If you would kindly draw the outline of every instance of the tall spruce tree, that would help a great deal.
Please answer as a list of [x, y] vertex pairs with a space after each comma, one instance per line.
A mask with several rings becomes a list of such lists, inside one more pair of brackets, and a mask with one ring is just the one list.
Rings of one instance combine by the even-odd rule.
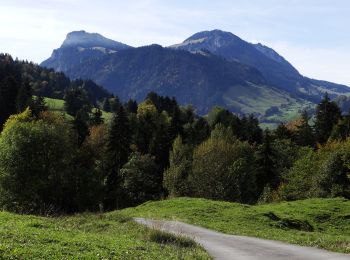
[[171, 141], [172, 142], [179, 134], [182, 135], [183, 133], [183, 129], [180, 116], [181, 112], [179, 108], [177, 107], [175, 107], [172, 113], [171, 124], [170, 122], [169, 133], [169, 137]]
[[108, 144], [107, 148], [110, 166], [109, 167], [109, 173], [106, 180], [106, 191], [105, 195], [104, 204], [106, 210], [110, 210], [122, 207], [123, 205], [123, 194], [121, 190], [120, 183], [120, 170], [124, 164], [128, 161], [128, 157], [130, 153], [130, 145], [131, 141], [129, 125], [129, 121], [126, 113], [122, 105], [119, 109], [114, 115], [113, 119], [109, 133]]
[[243, 117], [241, 121], [242, 129], [241, 131], [242, 133], [241, 139], [247, 141], [251, 144], [261, 144], [263, 139], [263, 132], [259, 125], [259, 119], [255, 118], [253, 114], [250, 114], [248, 118], [244, 117]]
[[310, 119], [306, 110], [304, 110], [301, 116], [301, 121], [300, 125], [297, 126], [297, 130], [295, 133], [295, 141], [298, 145], [303, 146], [308, 146], [313, 147], [315, 144], [315, 138], [312, 127], [309, 125], [309, 121]]
[[5, 122], [10, 115], [16, 113], [16, 99], [19, 87], [17, 82], [15, 78], [11, 76], [12, 77], [7, 77], [1, 82], [0, 83], [0, 129], [2, 129], [2, 127]]
[[318, 105], [316, 110], [316, 114], [315, 129], [317, 141], [322, 144], [326, 142], [330, 136], [331, 133], [333, 128], [338, 122], [341, 118], [341, 113], [340, 109], [336, 103], [336, 102], [330, 100], [330, 99], [327, 93], [326, 93], [324, 97]]
[[87, 112], [90, 112], [91, 108], [91, 104], [88, 97], [87, 92], [81, 87], [72, 87], [68, 89], [67, 88], [64, 98], [65, 104], [64, 104], [66, 112], [73, 117], [76, 116], [77, 112], [82, 109]]
[[276, 157], [275, 151], [272, 145], [272, 138], [271, 134], [269, 130], [265, 130], [263, 134], [263, 141], [258, 150], [257, 157], [257, 161], [259, 168], [259, 173], [257, 179], [258, 190], [260, 194], [267, 185], [272, 189], [276, 189], [279, 183], [279, 178], [278, 173], [276, 170], [274, 161]]
[[23, 83], [19, 89], [18, 92], [16, 99], [16, 107], [17, 113], [20, 113], [24, 111], [27, 107], [31, 106], [32, 100], [32, 92], [31, 87], [28, 81], [27, 80], [23, 82]]
[[160, 118], [159, 119], [159, 120], [157, 128], [156, 128], [149, 145], [149, 153], [155, 156], [155, 160], [159, 167], [160, 171], [159, 178], [160, 182], [160, 186], [162, 182], [162, 174], [164, 169], [168, 166], [169, 160], [169, 151], [171, 147], [172, 141], [172, 140], [169, 135], [169, 127], [165, 121]]
[[33, 99], [30, 107], [32, 111], [33, 116], [37, 118], [39, 117], [40, 113], [47, 110], [47, 108], [44, 97], [40, 95], [34, 98]]
[[115, 97], [111, 99], [110, 98], [109, 104], [110, 102], [110, 108], [111, 112], [117, 112], [122, 104], [121, 103], [118, 97], [117, 96]]
[[110, 102], [108, 98], [105, 98], [102, 105], [102, 109], [106, 112], [111, 112], [111, 107]]
[[136, 114], [137, 112], [138, 105], [136, 101], [132, 99], [129, 99], [125, 106], [126, 106], [126, 109], [128, 113], [132, 113]]
[[89, 130], [88, 126], [89, 116], [87, 112], [82, 109], [80, 109], [76, 114], [75, 118], [74, 116], [73, 124], [74, 128], [77, 138], [77, 142], [78, 146], [81, 146], [89, 134]]

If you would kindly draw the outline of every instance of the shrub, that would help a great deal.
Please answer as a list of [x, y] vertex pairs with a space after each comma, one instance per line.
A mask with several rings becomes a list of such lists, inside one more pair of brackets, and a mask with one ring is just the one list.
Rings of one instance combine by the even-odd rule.
[[194, 195], [200, 197], [212, 199], [217, 199], [250, 203], [256, 200], [256, 169], [255, 165], [254, 152], [252, 148], [248, 143], [237, 140], [232, 136], [229, 128], [224, 128], [219, 124], [212, 133], [211, 137], [196, 148], [193, 155], [193, 167], [190, 179]]
[[11, 211], [34, 213], [70, 212], [95, 208], [97, 204], [95, 190], [97, 186], [91, 166], [88, 150], [79, 150], [73, 144], [71, 126], [57, 116], [49, 116], [45, 113], [44, 119], [34, 120], [29, 116], [30, 112], [26, 111], [21, 114], [10, 118], [0, 136], [0, 206]]
[[124, 206], [135, 205], [142, 203], [146, 201], [155, 199], [159, 198], [161, 190], [161, 176], [158, 175], [158, 169], [153, 157], [152, 158], [149, 154], [143, 155], [139, 153], [133, 153], [130, 157], [128, 162], [124, 165], [120, 172], [122, 180], [122, 185], [123, 191], [126, 195], [125, 201], [126, 205]]
[[284, 175], [284, 185], [280, 190], [282, 198], [288, 200], [293, 200], [317, 197], [330, 197], [343, 196], [349, 198], [350, 196], [350, 177], [348, 173], [350, 169], [350, 143], [348, 139], [346, 142], [340, 143], [336, 142], [328, 144], [320, 148], [320, 150], [316, 152], [310, 149], [302, 149], [300, 157], [290, 169]]
[[190, 190], [188, 178], [191, 172], [192, 168], [192, 151], [191, 147], [182, 143], [182, 139], [179, 135], [174, 141], [172, 150], [170, 153], [169, 163], [170, 165], [168, 169], [164, 173], [164, 178], [163, 182], [164, 186], [168, 191], [170, 197], [173, 197], [190, 195]]
[[152, 229], [149, 234], [149, 240], [160, 244], [171, 244], [180, 247], [187, 247], [185, 248], [192, 247], [196, 247], [197, 244], [191, 239], [187, 237], [180, 235], [176, 235], [166, 232], [158, 230]]

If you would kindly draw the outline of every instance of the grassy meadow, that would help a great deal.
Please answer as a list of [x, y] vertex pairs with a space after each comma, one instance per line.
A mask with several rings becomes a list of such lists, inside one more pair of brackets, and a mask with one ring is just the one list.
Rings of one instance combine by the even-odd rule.
[[130, 219], [119, 215], [107, 214], [83, 214], [72, 216], [48, 218], [33, 216], [12, 214], [5, 212], [0, 212], [0, 259], [120, 259], [210, 259], [207, 253], [201, 248], [191, 241], [145, 228], [135, 223]]
[[230, 234], [251, 236], [274, 240], [278, 240], [300, 245], [317, 247], [340, 252], [350, 253], [350, 201], [342, 198], [328, 199], [312, 199], [290, 202], [285, 202], [251, 206], [235, 203], [188, 198], [179, 198], [175, 199], [153, 202], [149, 202], [134, 208], [130, 208], [109, 214], [113, 216], [117, 215], [161, 219], [166, 219], [177, 220], [219, 231]]
[[41, 217], [0, 212], [0, 259], [11, 259], [160, 259], [211, 259], [208, 254], [191, 240], [179, 237], [155, 230], [148, 229], [133, 222], [131, 217], [178, 220], [226, 233], [231, 234], [253, 236], [268, 239], [278, 240], [301, 245], [317, 247], [333, 251], [350, 253], [350, 201], [342, 198], [328, 199], [313, 199], [251, 206], [235, 203], [188, 198], [178, 198], [162, 201], [148, 202], [137, 207], [101, 214], [94, 214], [90, 213], [59, 217]]
[[[52, 111], [65, 114], [65, 116], [72, 117], [68, 115], [67, 115], [65, 110], [64, 107], [64, 100], [58, 99], [49, 98], [45, 97], [45, 103], [49, 111]], [[112, 119], [113, 113], [104, 111], [102, 111], [102, 118], [108, 121]]]

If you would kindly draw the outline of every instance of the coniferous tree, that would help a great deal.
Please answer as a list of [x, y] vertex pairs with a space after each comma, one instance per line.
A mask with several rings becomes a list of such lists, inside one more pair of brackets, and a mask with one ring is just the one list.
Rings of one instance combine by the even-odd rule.
[[137, 112], [138, 105], [136, 101], [132, 99], [129, 99], [125, 106], [128, 113], [132, 113], [136, 114]]
[[306, 110], [304, 110], [301, 117], [301, 121], [300, 125], [297, 126], [297, 130], [295, 134], [295, 143], [301, 146], [308, 146], [313, 147], [315, 144], [315, 137], [312, 129], [310, 125], [309, 124], [309, 118], [308, 114]]
[[32, 94], [31, 87], [28, 81], [25, 81], [21, 86], [18, 91], [18, 93], [16, 99], [16, 109], [18, 113], [19, 113], [23, 112], [26, 108], [30, 106], [32, 102]]
[[110, 102], [108, 98], [105, 98], [102, 105], [102, 109], [106, 112], [111, 112], [111, 107]]
[[33, 116], [37, 118], [39, 117], [40, 113], [47, 110], [47, 108], [44, 97], [40, 95], [35, 98], [33, 98], [30, 108], [31, 108]]
[[242, 130], [243, 132], [243, 127], [241, 119], [236, 115], [233, 115], [233, 117], [231, 121], [230, 126], [232, 130], [234, 135], [241, 139], [242, 139], [243, 134]]
[[162, 180], [162, 174], [164, 169], [168, 166], [169, 156], [169, 152], [171, 145], [172, 140], [170, 139], [169, 134], [168, 127], [169, 127], [166, 122], [164, 122], [163, 118], [160, 118], [158, 124], [157, 128], [154, 133], [150, 142], [149, 147], [149, 152], [150, 154], [155, 156], [155, 160], [158, 165], [160, 170], [159, 174], [160, 178], [159, 177], [160, 184], [161, 186]]
[[191, 124], [187, 123], [183, 128], [183, 139], [184, 143], [195, 146], [198, 145], [208, 138], [210, 134], [210, 128], [208, 122], [203, 118], [201, 117], [197, 119]]
[[284, 123], [280, 123], [274, 132], [275, 137], [278, 139], [291, 139], [292, 135], [291, 131], [288, 129]]
[[104, 119], [102, 117], [102, 112], [99, 108], [95, 108], [92, 113], [92, 116], [90, 120], [91, 125], [99, 125], [103, 123], [104, 121]]
[[76, 133], [77, 135], [77, 142], [78, 146], [81, 146], [89, 134], [89, 129], [88, 127], [89, 115], [82, 109], [77, 112], [75, 117], [73, 121], [73, 125]]
[[315, 129], [317, 141], [322, 144], [326, 142], [328, 139], [331, 133], [333, 128], [338, 122], [341, 118], [341, 112], [338, 106], [334, 101], [330, 101], [330, 99], [327, 93], [326, 94], [317, 107], [316, 112]]
[[244, 117], [241, 121], [242, 125], [242, 135], [241, 139], [247, 141], [251, 144], [259, 144], [262, 142], [263, 136], [263, 132], [259, 125], [259, 123], [258, 119], [254, 117], [255, 116], [251, 114], [248, 118]]
[[1, 82], [0, 83], [0, 130], [9, 116], [16, 113], [16, 99], [19, 87], [17, 82], [15, 78], [11, 76], [6, 78]]
[[182, 135], [183, 133], [183, 129], [180, 116], [180, 109], [177, 107], [175, 107], [173, 112], [169, 129], [169, 137], [171, 141], [172, 142], [179, 134]]
[[128, 117], [122, 105], [119, 110], [116, 114], [115, 112], [109, 133], [107, 148], [108, 155], [110, 164], [109, 169], [109, 173], [106, 180], [106, 191], [104, 203], [106, 209], [110, 210], [121, 207], [123, 202], [123, 197], [122, 193], [120, 189], [120, 170], [124, 164], [128, 161], [128, 157], [130, 153], [130, 146], [131, 140], [130, 133]]
[[117, 112], [122, 104], [121, 103], [118, 97], [117, 96], [113, 98], [112, 98], [109, 103], [110, 103], [110, 108], [111, 112]]
[[342, 118], [342, 119], [338, 121], [338, 123], [334, 126], [330, 136], [331, 141], [332, 140], [339, 140], [343, 141], [346, 140], [347, 136], [348, 138], [350, 134], [350, 110], [349, 113]]
[[259, 169], [259, 174], [257, 180], [258, 189], [260, 194], [267, 185], [272, 189], [276, 189], [279, 183], [279, 179], [278, 172], [276, 172], [274, 161], [276, 156], [275, 152], [272, 146], [272, 137], [269, 130], [264, 130], [263, 141], [258, 150], [257, 157], [257, 161]]
[[195, 119], [195, 115], [193, 106], [189, 105], [187, 106], [182, 110], [183, 114], [183, 122], [186, 123], [192, 124], [193, 123]]
[[201, 117], [198, 119], [193, 123], [193, 127], [195, 135], [193, 140], [193, 144], [196, 145], [198, 145], [208, 138], [210, 134], [210, 128], [208, 122], [203, 118]]
[[71, 88], [66, 90], [66, 91], [64, 98], [65, 104], [65, 109], [68, 114], [74, 117], [77, 113], [79, 110], [83, 110], [86, 112], [90, 112], [91, 108], [91, 104], [89, 100], [88, 96], [86, 92], [83, 88], [79, 87], [73, 87]]
[[221, 124], [227, 127], [231, 125], [232, 121], [233, 121], [235, 116], [234, 117], [233, 113], [226, 109], [224, 109], [220, 107], [214, 107], [210, 112], [208, 116], [208, 120], [210, 125], [213, 130], [217, 124]]

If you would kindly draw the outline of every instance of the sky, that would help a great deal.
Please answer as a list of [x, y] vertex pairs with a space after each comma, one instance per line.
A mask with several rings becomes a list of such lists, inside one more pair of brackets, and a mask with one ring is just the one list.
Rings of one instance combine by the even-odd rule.
[[295, 66], [303, 75], [313, 78], [326, 80], [350, 86], [350, 1], [346, 0], [219, 0], [212, 1], [199, 0], [75, 0], [0, 0], [0, 52], [9, 53], [15, 57], [39, 63], [49, 57], [54, 49], [59, 47], [69, 31], [84, 30], [88, 32], [97, 32], [107, 37], [136, 47], [155, 43], [166, 46], [181, 42], [195, 33], [204, 30], [220, 29], [225, 31], [229, 31], [247, 41], [255, 43], [259, 42], [273, 48]]

